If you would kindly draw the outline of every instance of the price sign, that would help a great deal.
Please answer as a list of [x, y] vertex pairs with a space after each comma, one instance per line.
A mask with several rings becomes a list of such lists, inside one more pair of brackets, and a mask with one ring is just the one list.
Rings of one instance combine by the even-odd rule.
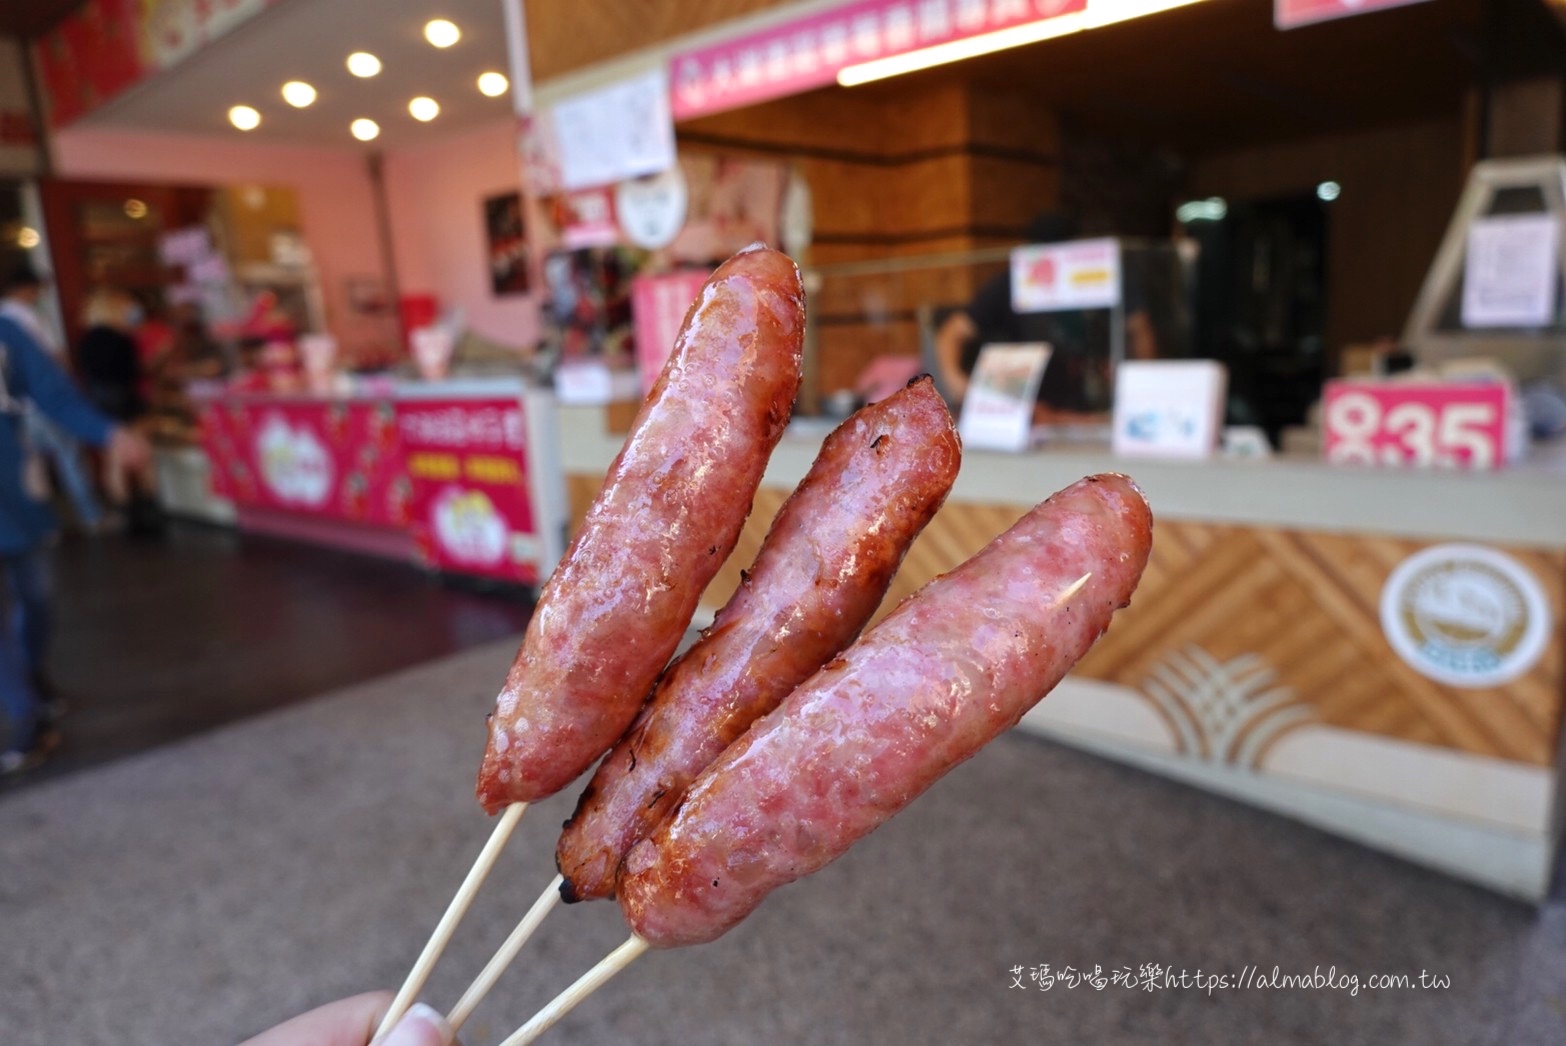
[[1323, 420], [1325, 454], [1329, 463], [1453, 468], [1483, 470], [1498, 468], [1505, 460], [1509, 388], [1504, 384], [1372, 383], [1353, 381], [1330, 381], [1325, 388]]

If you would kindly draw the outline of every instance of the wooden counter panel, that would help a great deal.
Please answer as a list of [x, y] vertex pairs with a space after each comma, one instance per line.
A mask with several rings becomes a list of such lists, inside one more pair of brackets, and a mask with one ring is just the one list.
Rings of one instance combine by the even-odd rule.
[[[1434, 542], [1297, 530], [1163, 520], [1156, 524], [1154, 552], [1135, 599], [1077, 669], [1077, 675], [1121, 684], [1139, 692], [1161, 717], [1183, 717], [1198, 747], [1226, 737], [1234, 758], [1254, 728], [1260, 730], [1269, 716], [1288, 715], [1291, 725], [1274, 730], [1251, 763], [1297, 726], [1319, 724], [1539, 766], [1554, 762], [1566, 696], [1566, 645], [1559, 641], [1566, 612], [1566, 550], [1495, 546], [1532, 574], [1546, 594], [1555, 624], [1551, 642], [1530, 669], [1509, 683], [1483, 688], [1455, 688], [1428, 678], [1400, 658], [1383, 634], [1379, 610], [1382, 589], [1395, 566]], [[1026, 506], [948, 502], [913, 546], [876, 618], [933, 577], [959, 564], [1016, 521]], [[788, 491], [763, 487], [733, 556], [709, 586], [702, 605], [715, 610], [734, 592], [740, 567], [749, 565]], [[597, 491], [597, 478], [568, 476], [574, 525]], [[1224, 722], [1253, 719], [1252, 727], [1234, 732]]]

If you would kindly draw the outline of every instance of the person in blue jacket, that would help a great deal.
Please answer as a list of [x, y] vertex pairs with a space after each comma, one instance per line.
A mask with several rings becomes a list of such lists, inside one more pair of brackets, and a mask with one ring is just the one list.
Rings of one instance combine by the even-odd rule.
[[33, 766], [46, 755], [52, 738], [42, 729], [36, 681], [42, 670], [48, 640], [51, 608], [45, 549], [55, 525], [43, 492], [29, 489], [23, 425], [23, 407], [29, 403], [84, 443], [104, 449], [109, 468], [144, 469], [151, 458], [146, 438], [105, 418], [84, 399], [64, 372], [30, 334], [12, 320], [0, 316], [0, 627], [0, 704], [9, 723], [9, 736], [0, 754], [0, 775], [9, 775]]

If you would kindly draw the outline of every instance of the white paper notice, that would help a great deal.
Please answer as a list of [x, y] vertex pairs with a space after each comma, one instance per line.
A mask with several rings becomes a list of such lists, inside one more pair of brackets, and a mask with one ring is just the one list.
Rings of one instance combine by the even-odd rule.
[[1470, 225], [1467, 242], [1461, 310], [1462, 325], [1469, 328], [1504, 327], [1544, 327], [1554, 322], [1559, 279], [1560, 220], [1549, 214], [1502, 215], [1477, 219]]
[[961, 410], [958, 429], [965, 446], [1018, 451], [1028, 448], [1031, 435], [1034, 403], [1051, 351], [1050, 345], [1039, 344], [991, 344], [983, 347], [975, 364]]
[[1054, 244], [1026, 246], [1013, 251], [1010, 258], [1012, 282], [1012, 308], [1019, 313], [1114, 307], [1121, 301], [1120, 245], [1113, 237]]
[[1184, 360], [1180, 361], [1126, 361], [1117, 366], [1113, 421], [1112, 448], [1115, 455], [1181, 458], [1207, 458], [1214, 453], [1222, 425], [1228, 373], [1222, 364], [1212, 360]]
[[566, 191], [605, 185], [666, 170], [675, 164], [675, 145], [665, 69], [658, 68], [644, 75], [566, 99], [551, 108], [550, 119], [558, 147], [562, 186]]

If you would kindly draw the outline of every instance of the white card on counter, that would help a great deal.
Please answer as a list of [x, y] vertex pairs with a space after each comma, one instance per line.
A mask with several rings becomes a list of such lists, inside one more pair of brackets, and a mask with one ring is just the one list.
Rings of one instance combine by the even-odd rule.
[[1112, 432], [1112, 448], [1115, 455], [1197, 459], [1210, 457], [1216, 449], [1223, 419], [1228, 374], [1223, 364], [1210, 360], [1125, 361], [1117, 367]]
[[1030, 445], [1034, 403], [1052, 348], [1045, 343], [987, 344], [979, 353], [961, 409], [958, 428], [964, 444], [969, 447], [1015, 451], [1025, 450]]
[[1544, 327], [1553, 323], [1561, 271], [1559, 257], [1561, 222], [1555, 215], [1546, 213], [1492, 216], [1475, 220], [1468, 229], [1461, 308], [1462, 325], [1469, 328]]

